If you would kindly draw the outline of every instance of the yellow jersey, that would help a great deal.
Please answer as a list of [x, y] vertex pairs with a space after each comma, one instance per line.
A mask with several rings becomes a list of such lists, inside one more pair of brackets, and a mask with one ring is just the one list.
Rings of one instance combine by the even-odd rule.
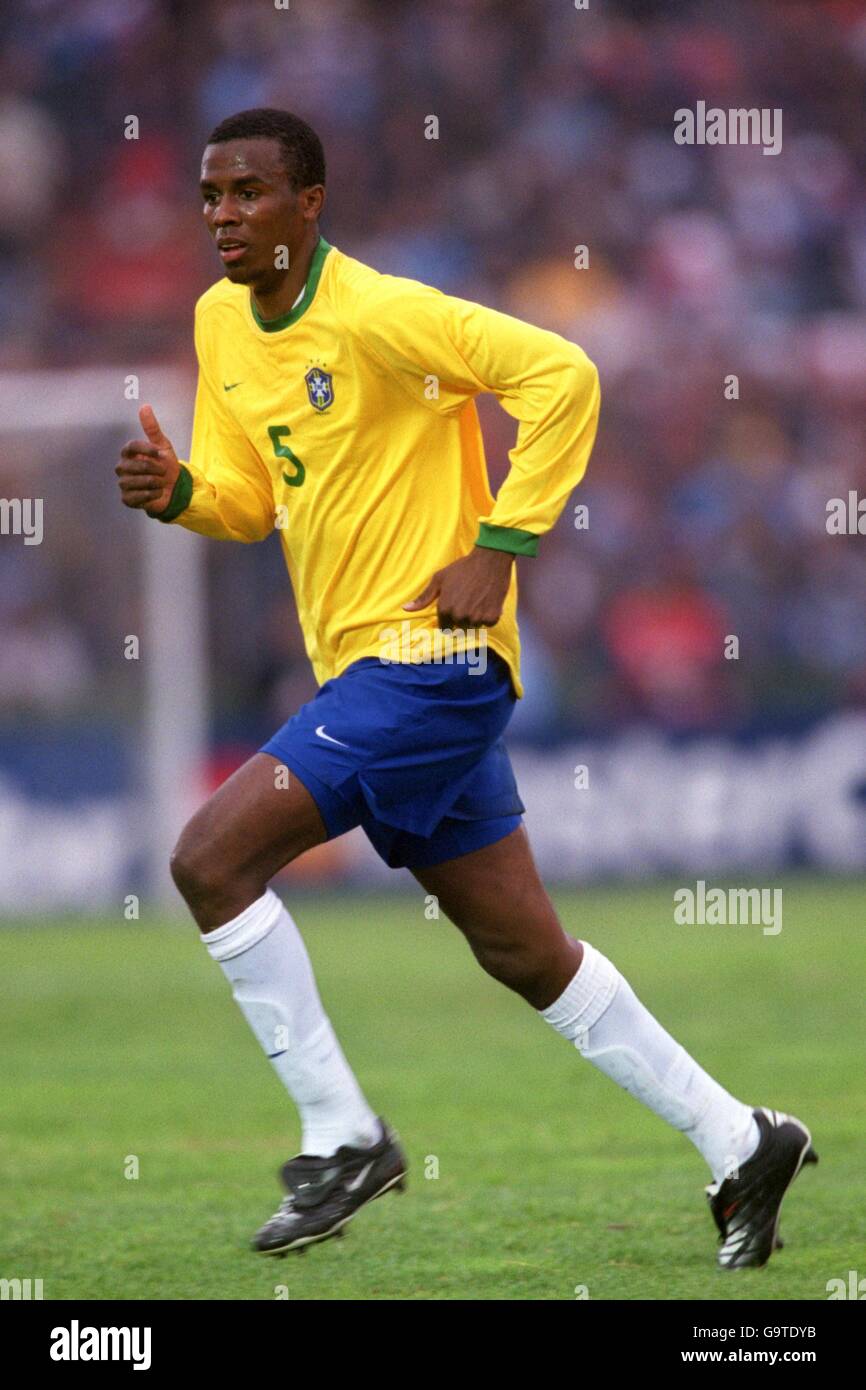
[[[583, 351], [560, 336], [406, 278], [381, 274], [319, 239], [301, 301], [282, 318], [262, 321], [249, 289], [222, 278], [196, 305], [195, 339], [199, 368], [191, 449], [161, 519], [216, 538], [256, 542], [278, 530], [308, 654], [319, 685], [362, 657], [427, 660], [438, 624], [436, 602], [410, 615], [401, 606], [419, 596], [435, 571], [482, 545], [532, 557], [585, 471], [597, 428], [600, 395], [597, 370]], [[509, 470], [495, 500], [490, 491], [475, 396], [490, 391], [519, 425]], [[517, 577], [514, 565], [501, 619], [486, 631], [486, 643], [508, 662], [516, 694], [522, 695], [517, 620]], [[445, 633], [448, 654], [478, 645], [478, 634]]]

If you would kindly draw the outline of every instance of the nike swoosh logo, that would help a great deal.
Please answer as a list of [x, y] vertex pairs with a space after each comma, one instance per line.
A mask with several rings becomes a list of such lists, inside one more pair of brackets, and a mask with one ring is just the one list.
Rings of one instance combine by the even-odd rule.
[[348, 1192], [353, 1192], [361, 1186], [373, 1165], [372, 1161], [366, 1165], [357, 1176], [345, 1185]]
[[348, 747], [350, 746], [328, 735], [324, 732], [325, 728], [324, 724], [317, 727], [315, 731], [316, 735], [319, 737], [343, 747]]
[[239, 381], [231, 384], [224, 384], [224, 391], [229, 391], [235, 388], [244, 383]]

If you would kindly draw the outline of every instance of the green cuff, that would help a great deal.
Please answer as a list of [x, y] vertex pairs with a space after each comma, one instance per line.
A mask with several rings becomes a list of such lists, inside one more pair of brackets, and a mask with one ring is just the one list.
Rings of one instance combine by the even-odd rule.
[[480, 525], [479, 535], [475, 544], [483, 547], [510, 552], [516, 555], [535, 557], [538, 552], [539, 535], [521, 529], [499, 526], [483, 522]]
[[181, 463], [180, 471], [172, 492], [168, 505], [162, 512], [156, 513], [148, 511], [147, 515], [163, 522], [169, 522], [173, 520], [188, 508], [192, 497], [193, 489], [193, 479], [189, 470]]

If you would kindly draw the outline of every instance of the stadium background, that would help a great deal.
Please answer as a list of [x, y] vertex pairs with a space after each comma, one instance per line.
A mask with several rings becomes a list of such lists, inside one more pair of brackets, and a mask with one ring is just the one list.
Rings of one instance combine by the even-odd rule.
[[[196, 167], [207, 131], [226, 113], [253, 104], [287, 104], [320, 129], [330, 165], [326, 236], [353, 256], [552, 327], [583, 345], [600, 366], [604, 395], [601, 429], [587, 478], [534, 563], [519, 567], [526, 695], [510, 729], [544, 869], [565, 878], [804, 862], [855, 871], [866, 862], [860, 794], [866, 769], [866, 555], [861, 538], [827, 536], [826, 500], [866, 486], [866, 214], [863, 100], [866, 20], [859, 4], [732, 3], [721, 20], [710, 3], [610, 3], [582, 13], [565, 3], [297, 4], [282, 13], [265, 4], [63, 3], [35, 0], [3, 10], [0, 163], [8, 195], [0, 202], [0, 365], [5, 399], [30, 395], [33, 371], [100, 368], [119, 398], [127, 371], [140, 371], [142, 397], [161, 407], [149, 369], [172, 367], [193, 394], [192, 305], [219, 270], [198, 219]], [[148, 870], [117, 831], [143, 802], [141, 733], [146, 661], [122, 660], [124, 636], [142, 630], [142, 519], [119, 509], [112, 470], [118, 444], [138, 428], [132, 401], [128, 424], [4, 435], [0, 495], [45, 497], [46, 536], [39, 547], [4, 536], [0, 553], [0, 861], [0, 905], [97, 904], [148, 884]], [[211, 786], [315, 690], [275, 538], [256, 548], [202, 545], [207, 587]], [[672, 142], [673, 110], [701, 99], [784, 109], [783, 155], [742, 147], [688, 148]], [[491, 474], [500, 481], [514, 426], [489, 397], [481, 401]], [[323, 854], [306, 873], [384, 877], [359, 844]], [[589, 506], [589, 529], [574, 529], [574, 504]], [[574, 269], [575, 245], [590, 247], [590, 269]], [[739, 636], [740, 659], [723, 658], [725, 635]], [[590, 766], [589, 790], [574, 789], [576, 765]], [[740, 378], [739, 402], [722, 394], [727, 374]], [[424, 139], [424, 118], [438, 115], [439, 139]], [[128, 114], [139, 117], [138, 139], [122, 138]]]
[[[175, 367], [193, 393], [192, 304], [219, 272], [200, 222], [194, 181], [203, 140], [218, 118], [250, 104], [287, 104], [320, 129], [330, 165], [326, 236], [358, 258], [546, 325], [581, 343], [600, 366], [604, 395], [601, 429], [587, 478], [534, 563], [519, 566], [526, 695], [510, 733], [533, 811], [540, 859], [562, 877], [796, 862], [853, 870], [866, 862], [860, 794], [866, 770], [866, 554], [861, 538], [826, 534], [826, 500], [866, 486], [866, 205], [863, 100], [866, 18], [859, 4], [732, 3], [721, 22], [710, 3], [611, 3], [582, 14], [566, 3], [298, 4], [283, 12], [256, 3], [34, 3], [4, 10], [0, 158], [7, 194], [0, 204], [0, 363], [7, 393], [33, 369], [97, 368], [142, 374], [142, 400], [155, 395], [147, 367]], [[39, 877], [39, 904], [97, 903], [132, 885], [147, 890], [147, 867], [124, 854], [119, 834], [87, 872], [53, 878], [42, 857], [49, 822], [52, 862], [83, 861], [82, 828], [126, 824], [142, 796], [140, 737], [145, 663], [123, 660], [123, 637], [142, 630], [141, 518], [119, 510], [112, 470], [118, 444], [138, 428], [132, 401], [128, 427], [75, 428], [4, 437], [0, 495], [45, 497], [46, 535], [39, 547], [4, 536], [0, 556], [0, 839], [0, 903], [26, 909]], [[255, 548], [201, 544], [207, 573], [211, 785], [315, 691], [275, 538]], [[688, 148], [672, 142], [672, 112], [703, 97], [721, 105], [750, 104], [784, 109], [783, 155], [742, 147]], [[491, 474], [500, 481], [514, 426], [489, 397], [481, 403]], [[381, 875], [360, 846], [324, 853], [312, 873]], [[574, 504], [589, 506], [589, 529], [574, 529]], [[739, 402], [722, 394], [728, 373], [740, 378]], [[725, 635], [739, 636], [739, 660], [724, 659]], [[574, 269], [575, 245], [590, 247], [589, 269]], [[589, 790], [574, 789], [577, 764], [590, 767]], [[439, 117], [439, 139], [423, 138], [427, 114]], [[139, 117], [138, 139], [122, 138], [128, 114]]]
[[[866, 785], [866, 541], [826, 533], [827, 499], [866, 491], [866, 17], [861, 3], [593, 1], [583, 13], [565, 0], [315, 3], [17, 0], [0, 15], [0, 498], [44, 498], [44, 541], [0, 536], [0, 915], [18, 929], [1, 934], [0, 1276], [45, 1277], [45, 1298], [275, 1298], [273, 1272], [245, 1254], [246, 1239], [273, 1207], [272, 1170], [293, 1147], [294, 1116], [171, 890], [159, 904], [151, 849], [174, 833], [159, 798], [193, 772], [198, 798], [314, 690], [276, 542], [232, 548], [153, 526], [119, 506], [113, 469], [119, 445], [138, 429], [123, 387], [131, 373], [172, 429], [193, 397], [192, 307], [217, 274], [194, 189], [202, 142], [218, 118], [250, 104], [286, 104], [320, 129], [330, 163], [326, 237], [358, 258], [553, 327], [582, 344], [601, 367], [603, 419], [588, 475], [535, 561], [519, 565], [526, 696], [509, 733], [535, 849], [567, 929], [607, 951], [664, 1024], [738, 1095], [804, 1115], [823, 1159], [786, 1204], [784, 1254], [732, 1283], [715, 1272], [701, 1161], [688, 1144], [541, 1030], [530, 1009], [477, 971], [456, 932], [431, 917], [407, 874], [389, 874], [351, 836], [304, 859], [284, 889], [305, 935], [329, 1013], [367, 1092], [405, 1136], [413, 1176], [408, 1196], [364, 1214], [364, 1230], [278, 1275], [294, 1298], [570, 1298], [680, 1299], [824, 1298], [866, 1249], [862, 1006]], [[701, 879], [784, 889], [784, 928], [675, 926], [671, 888]], [[783, 108], [783, 152], [676, 146], [672, 113], [696, 103]], [[513, 425], [489, 398], [480, 402], [492, 475], [500, 480]], [[207, 704], [206, 756], [189, 768], [187, 708]], [[574, 529], [572, 506], [588, 504], [589, 529]], [[740, 636], [739, 660], [723, 659], [726, 635]], [[739, 376], [740, 400], [724, 399], [724, 377]], [[128, 635], [141, 635], [140, 659], [124, 659]], [[577, 244], [590, 247], [589, 269], [572, 265]], [[139, 118], [138, 140], [122, 138], [128, 115]], [[423, 136], [427, 115], [439, 117], [438, 141]]]

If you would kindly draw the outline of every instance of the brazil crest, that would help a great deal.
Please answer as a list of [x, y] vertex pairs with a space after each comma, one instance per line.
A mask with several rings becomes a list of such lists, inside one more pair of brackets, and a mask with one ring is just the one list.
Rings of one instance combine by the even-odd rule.
[[329, 408], [334, 399], [332, 374], [319, 367], [313, 367], [305, 374], [305, 381], [310, 402], [316, 410], [322, 412]]

